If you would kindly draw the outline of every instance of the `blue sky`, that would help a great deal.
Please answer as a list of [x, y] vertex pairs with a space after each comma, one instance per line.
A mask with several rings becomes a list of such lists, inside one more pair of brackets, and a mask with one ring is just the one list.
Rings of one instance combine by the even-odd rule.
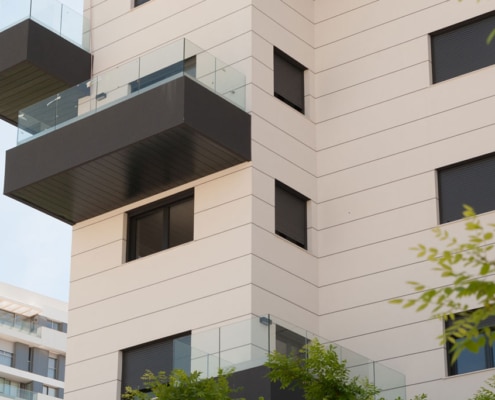
[[[4, 282], [68, 302], [70, 266], [71, 227], [2, 194], [0, 198], [0, 281]], [[3, 182], [5, 162], [5, 151], [16, 145], [17, 129], [10, 125], [0, 120], [0, 187], [3, 194]], [[78, 11], [82, 11], [82, 0], [61, 0], [66, 4]]]

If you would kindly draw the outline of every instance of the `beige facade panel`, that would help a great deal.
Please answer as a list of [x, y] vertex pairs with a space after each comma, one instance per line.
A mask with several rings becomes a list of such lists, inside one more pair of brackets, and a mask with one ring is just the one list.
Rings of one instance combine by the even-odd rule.
[[[313, 313], [317, 313], [318, 307], [318, 303], [317, 288], [315, 284], [304, 280], [300, 277], [290, 273], [282, 267], [275, 265], [255, 256], [253, 258], [252, 281], [259, 288], [267, 291], [285, 301], [292, 304], [296, 304], [301, 308], [309, 311]], [[284, 285], [279, 283], [284, 281]], [[303, 268], [306, 266], [300, 266]]]
[[[320, 231], [317, 255], [320, 257], [365, 246], [370, 244], [392, 239], [398, 237], [433, 228], [436, 223], [436, 200], [429, 200], [376, 215]], [[415, 218], [406, 218], [410, 215], [415, 215]]]
[[310, 282], [312, 285], [316, 285], [318, 280], [318, 275], [317, 260], [311, 252], [307, 251], [277, 235], [273, 232], [268, 232], [254, 225], [253, 230], [253, 254], [269, 263], [285, 270], [289, 273], [301, 278], [302, 280]]
[[[250, 284], [251, 272], [250, 257], [243, 257], [197, 271], [193, 274], [184, 274], [172, 279], [161, 280], [157, 279], [152, 283], [114, 296], [101, 299], [97, 302], [81, 307], [71, 309], [72, 320], [70, 333], [71, 337], [114, 325], [118, 325], [130, 320], [136, 319], [143, 315], [143, 304], [147, 304], [146, 309], [146, 314], [164, 313], [173, 308], [179, 308], [185, 304], [194, 302], [199, 303], [204, 299], [222, 293], [228, 292]], [[135, 270], [134, 275], [127, 278], [138, 280], [138, 274], [146, 275], [150, 273], [143, 264], [141, 271]], [[120, 279], [107, 282], [119, 287], [123, 286]]]
[[80, 280], [72, 284], [70, 309], [76, 309], [85, 305], [96, 303], [104, 299], [115, 297], [122, 293], [130, 292], [153, 285], [154, 283], [164, 281], [185, 275], [250, 254], [251, 242], [251, 229], [248, 225], [237, 229], [201, 240], [174, 247], [125, 264], [118, 268], [110, 270], [96, 276]]
[[[214, 294], [208, 297], [190, 301], [168, 309], [161, 310], [151, 313], [143, 313], [138, 317], [75, 336], [70, 335], [67, 352], [72, 354], [69, 361], [70, 365], [76, 363], [105, 354], [119, 351], [123, 349], [197, 328], [207, 327], [221, 321], [227, 326], [230, 320], [251, 314], [252, 290], [250, 284], [230, 290]], [[211, 310], [216, 310], [215, 314], [211, 314]], [[122, 332], [127, 332], [123, 336]]]

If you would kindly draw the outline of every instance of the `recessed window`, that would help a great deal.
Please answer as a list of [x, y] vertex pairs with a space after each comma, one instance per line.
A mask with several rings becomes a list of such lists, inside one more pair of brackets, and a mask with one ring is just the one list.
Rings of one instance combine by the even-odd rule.
[[[477, 353], [474, 353], [467, 350], [462, 351], [456, 361], [452, 365], [451, 358], [450, 346], [447, 347], [448, 355], [449, 375], [454, 375], [466, 373], [495, 367], [495, 359], [494, 348], [489, 345], [489, 341], [487, 337], [486, 340], [485, 345], [479, 349]], [[479, 328], [484, 328], [486, 327], [495, 328], [495, 317], [491, 317], [479, 324]], [[456, 339], [460, 341], [464, 339]], [[482, 332], [480, 335], [484, 335]]]
[[278, 325], [276, 327], [276, 351], [282, 354], [289, 355], [301, 355], [300, 350], [309, 342], [307, 338], [296, 333], [282, 326]]
[[10, 366], [8, 367], [12, 366], [13, 362], [13, 354], [10, 352], [4, 350], [0, 350], [0, 363], [1, 365]]
[[58, 361], [57, 363], [57, 358], [49, 357], [48, 360], [48, 364], [47, 377], [55, 379], [57, 379], [57, 367]]
[[147, 2], [151, 0], [134, 0], [134, 7], [136, 7], [146, 3]]
[[42, 393], [49, 396], [56, 397], [57, 395], [57, 390], [56, 388], [44, 385], [43, 384]]
[[275, 190], [275, 232], [279, 235], [303, 248], [307, 248], [307, 198], [289, 187], [280, 182], [276, 181]]
[[193, 240], [194, 214], [194, 202], [193, 191], [190, 190], [144, 207], [129, 213], [129, 229], [128, 236], [129, 240], [128, 249], [128, 261], [143, 257]]
[[431, 45], [433, 76], [433, 82], [436, 83], [495, 64], [495, 51], [493, 51], [493, 46], [487, 46], [486, 39], [495, 26], [495, 14], [491, 13], [453, 26], [431, 34]]
[[440, 223], [444, 223], [463, 218], [462, 212], [464, 204], [471, 206], [478, 213], [490, 211], [495, 209], [495, 153], [487, 155], [442, 168], [438, 170], [438, 187], [440, 218]]
[[300, 112], [304, 114], [304, 72], [307, 68], [277, 48], [274, 48], [274, 95], [276, 97]]
[[190, 373], [191, 353], [191, 332], [183, 333], [123, 350], [122, 355], [122, 393], [126, 392], [124, 387], [129, 386], [135, 389], [143, 388], [143, 384], [141, 378], [147, 369], [156, 374], [161, 371], [169, 373], [174, 369], [181, 369]]

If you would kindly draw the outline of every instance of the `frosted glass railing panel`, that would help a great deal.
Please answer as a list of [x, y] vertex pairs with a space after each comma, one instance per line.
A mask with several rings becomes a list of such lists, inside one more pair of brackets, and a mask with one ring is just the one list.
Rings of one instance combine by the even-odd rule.
[[[101, 74], [91, 80], [24, 109], [19, 112], [18, 144], [31, 139], [40, 134], [45, 134], [56, 128], [81, 118], [108, 106], [113, 105], [143, 91], [162, 84], [185, 74], [241, 108], [245, 108], [245, 79], [242, 74], [225, 65], [218, 62], [212, 55], [205, 52], [192, 54], [199, 49], [188, 41], [182, 40], [156, 50]], [[216, 70], [218, 64], [222, 66], [220, 71]]]
[[31, 19], [89, 52], [89, 21], [76, 11], [56, 0], [0, 0], [0, 31], [6, 30], [12, 26], [27, 19]]
[[91, 89], [95, 91], [92, 94], [96, 101], [94, 105], [96, 109], [102, 108], [121, 100], [128, 96], [132, 90], [132, 82], [136, 82], [140, 78], [139, 67], [139, 59], [136, 59], [113, 69], [100, 75], [92, 81], [97, 83]]
[[214, 91], [216, 90], [216, 73], [215, 75], [216, 60], [211, 54], [204, 52], [196, 55], [196, 64], [195, 77], [198, 81], [211, 90]]
[[41, 133], [46, 133], [54, 129], [64, 125], [76, 118], [81, 110], [80, 105], [80, 100], [89, 96], [89, 83], [85, 82], [53, 96], [24, 109], [19, 113], [18, 126], [18, 141], [19, 143]]
[[31, 19], [39, 23], [49, 29], [55, 32], [60, 33], [60, 29], [62, 25], [62, 4], [55, 0], [32, 0], [31, 9]]
[[382, 391], [380, 395], [382, 397], [386, 400], [394, 400], [398, 398], [406, 399], [406, 392], [405, 388], [406, 382], [405, 376], [397, 371], [390, 368], [380, 363], [374, 362], [374, 377], [375, 385]]
[[216, 84], [215, 90], [221, 95], [227, 98], [231, 101], [237, 104], [242, 104], [243, 108], [245, 105], [245, 78], [243, 74], [231, 67], [226, 65], [217, 59], [216, 72], [216, 76], [215, 80]]
[[156, 72], [168, 66], [171, 66], [184, 60], [184, 41], [178, 41], [147, 54], [143, 55], [140, 59], [140, 76], [143, 77]]
[[30, 0], [0, 0], [0, 32], [7, 29], [23, 20], [28, 19], [30, 14]]
[[89, 20], [69, 7], [65, 6], [62, 6], [62, 15], [60, 29], [60, 33], [62, 37], [66, 38], [78, 46], [89, 51], [90, 25]]

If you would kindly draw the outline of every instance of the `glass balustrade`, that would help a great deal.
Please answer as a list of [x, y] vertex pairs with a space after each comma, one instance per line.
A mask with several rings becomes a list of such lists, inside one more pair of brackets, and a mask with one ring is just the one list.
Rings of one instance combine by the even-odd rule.
[[30, 390], [23, 388], [24, 384], [17, 382], [11, 381], [7, 379], [0, 377], [0, 398], [7, 398], [29, 400], [37, 400], [38, 397], [37, 394]]
[[47, 133], [146, 91], [182, 76], [187, 76], [241, 108], [245, 110], [245, 76], [201, 49], [187, 40], [180, 40], [146, 54], [138, 58], [96, 76], [89, 80], [19, 111], [18, 144], [22, 143]]
[[299, 347], [315, 339], [326, 345], [332, 345], [340, 359], [345, 361], [351, 377], [366, 378], [382, 391], [377, 398], [393, 400], [399, 397], [405, 398], [405, 376], [382, 364], [368, 359], [346, 348], [330, 343], [326, 340], [296, 326], [272, 316], [260, 318], [256, 317], [225, 326], [193, 333], [190, 337], [182, 337], [174, 341], [174, 368], [179, 368], [188, 372], [193, 371], [200, 371], [203, 377], [216, 376], [219, 367], [225, 370], [232, 368], [236, 371], [240, 371], [260, 366], [264, 364], [270, 351], [277, 350], [281, 352], [290, 341], [295, 346]]
[[89, 21], [76, 11], [56, 0], [0, 0], [0, 31], [3, 31], [27, 19], [31, 19], [62, 37], [89, 52], [89, 32], [90, 28]]

